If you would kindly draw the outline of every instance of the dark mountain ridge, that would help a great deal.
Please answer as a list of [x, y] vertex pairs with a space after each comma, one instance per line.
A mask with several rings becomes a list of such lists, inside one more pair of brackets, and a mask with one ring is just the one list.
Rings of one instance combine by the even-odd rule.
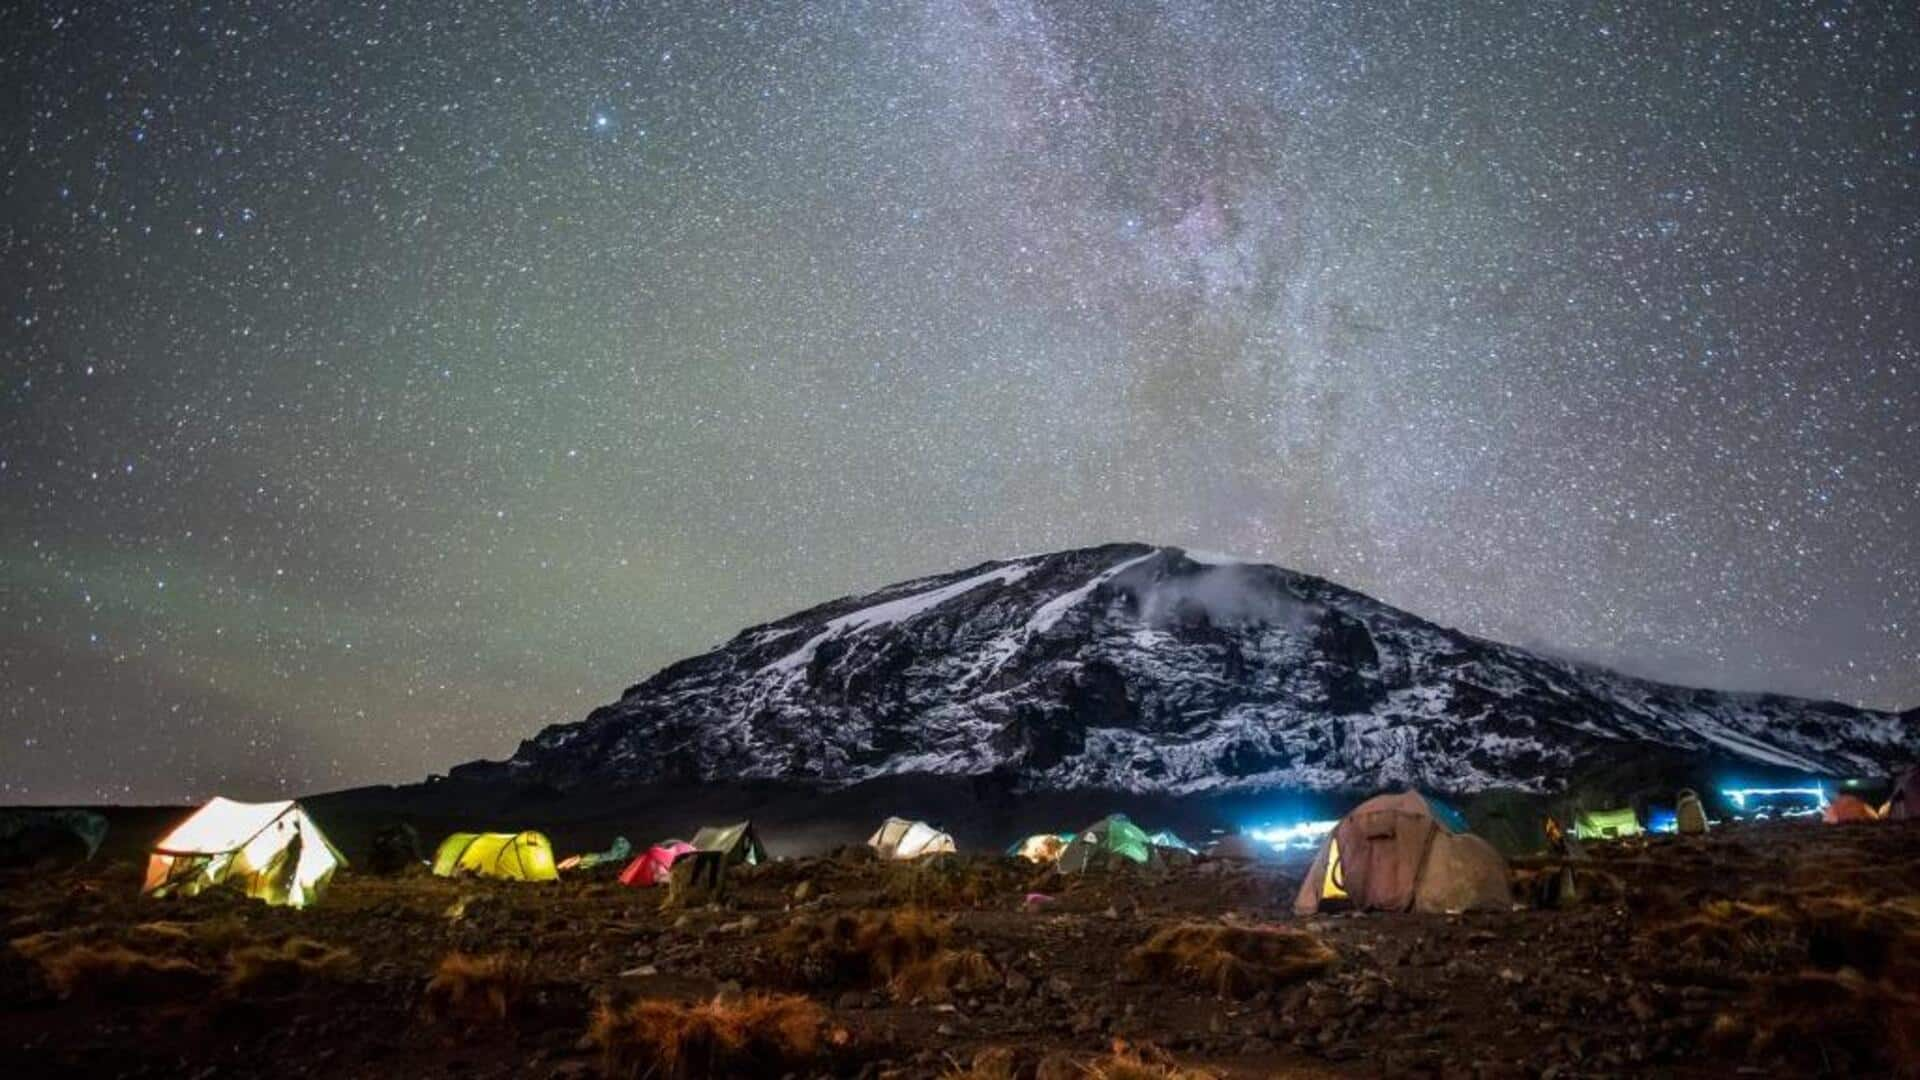
[[1118, 544], [987, 563], [839, 599], [745, 631], [713, 651], [672, 664], [581, 721], [547, 727], [506, 760], [456, 767], [454, 779], [568, 788], [774, 780], [840, 787], [895, 776], [987, 777], [1010, 791], [1094, 790], [1184, 796], [1267, 790], [1362, 791], [1402, 783], [1459, 794], [1497, 787], [1545, 793], [1563, 790], [1576, 778], [1667, 765], [1823, 776], [1873, 775], [1920, 756], [1920, 710], [1892, 713], [1782, 696], [1675, 687], [1468, 636], [1311, 575], [1177, 548]]

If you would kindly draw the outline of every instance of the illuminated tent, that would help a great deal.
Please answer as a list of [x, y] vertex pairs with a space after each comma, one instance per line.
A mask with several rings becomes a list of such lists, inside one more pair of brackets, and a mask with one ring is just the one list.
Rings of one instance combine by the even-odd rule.
[[1165, 866], [1191, 866], [1195, 861], [1198, 851], [1171, 830], [1162, 830], [1149, 835], [1149, 840], [1152, 846], [1154, 856]]
[[1896, 777], [1893, 790], [1880, 815], [1890, 820], [1901, 820], [1920, 819], [1920, 766], [1911, 766]]
[[1117, 865], [1127, 862], [1143, 865], [1155, 865], [1159, 863], [1150, 837], [1123, 814], [1115, 813], [1083, 829], [1061, 852], [1056, 864], [1062, 872], [1075, 873], [1102, 866]]
[[1075, 835], [1071, 833], [1040, 833], [1028, 837], [1009, 848], [1008, 854], [1036, 863], [1056, 862]]
[[704, 827], [697, 831], [691, 841], [691, 846], [698, 851], [722, 853], [724, 863], [731, 865], [742, 863], [756, 865], [767, 861], [768, 856], [750, 821], [746, 821], [727, 826]]
[[1879, 816], [1873, 807], [1859, 796], [1848, 793], [1842, 793], [1830, 801], [1822, 812], [1822, 820], [1827, 824], [1837, 824], [1853, 822], [1869, 822], [1877, 820]]
[[1506, 861], [1488, 842], [1466, 831], [1464, 819], [1447, 805], [1414, 792], [1376, 796], [1359, 805], [1337, 824], [1319, 850], [1296, 897], [1294, 909], [1297, 914], [1314, 914], [1326, 906], [1348, 906], [1357, 910], [1436, 913], [1469, 910], [1509, 911], [1511, 900]]
[[1677, 796], [1675, 814], [1676, 831], [1682, 835], [1704, 835], [1708, 830], [1709, 826], [1702, 801], [1697, 793], [1691, 789], [1681, 789]]
[[673, 838], [653, 846], [631, 861], [618, 876], [621, 884], [636, 887], [645, 887], [665, 884], [669, 881], [673, 864], [681, 855], [697, 850], [690, 844]]
[[1582, 811], [1575, 816], [1576, 835], [1582, 840], [1607, 840], [1642, 835], [1644, 831], [1634, 810], [1630, 806], [1617, 809]]
[[1198, 854], [1198, 849], [1189, 844], [1171, 830], [1161, 830], [1150, 835], [1149, 840], [1154, 847], [1180, 850], [1194, 854]]
[[213, 886], [225, 886], [271, 904], [303, 907], [317, 900], [336, 870], [346, 861], [296, 802], [244, 803], [216, 797], [167, 834], [151, 851], [142, 893], [149, 896], [194, 895]]
[[910, 860], [941, 853], [954, 853], [957, 849], [951, 836], [923, 822], [889, 817], [869, 839], [868, 843], [883, 860]]
[[433, 867], [434, 875], [445, 877], [468, 875], [535, 882], [556, 881], [558, 876], [550, 842], [544, 834], [532, 830], [518, 833], [455, 833], [447, 837], [438, 848]]

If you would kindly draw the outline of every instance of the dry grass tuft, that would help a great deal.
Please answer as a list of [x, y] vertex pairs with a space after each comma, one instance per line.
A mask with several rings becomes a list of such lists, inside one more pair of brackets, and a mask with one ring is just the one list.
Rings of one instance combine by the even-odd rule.
[[1127, 956], [1127, 973], [1136, 980], [1179, 980], [1229, 998], [1242, 998], [1321, 974], [1330, 969], [1336, 958], [1334, 951], [1307, 932], [1284, 928], [1252, 928], [1212, 924], [1188, 923], [1161, 930]]
[[1836, 973], [1807, 971], [1793, 975], [1762, 979], [1739, 1013], [1721, 1014], [1709, 1035], [1722, 1048], [1743, 1049], [1756, 1060], [1783, 1059], [1810, 1073], [1848, 1075], [1890, 1071], [1899, 1076], [1920, 1076], [1920, 997], [1884, 982], [1869, 981], [1851, 970]]
[[956, 1066], [941, 1074], [941, 1080], [1016, 1080], [1020, 1075], [1018, 1059], [1014, 1051], [1006, 1047], [989, 1047], [979, 1051], [966, 1067]]
[[1907, 986], [1920, 976], [1920, 900], [1910, 897], [1874, 900], [1848, 892], [1829, 890], [1776, 894], [1764, 902], [1715, 900], [1680, 918], [1654, 924], [1647, 933], [1655, 945], [1705, 963], [1743, 966], [1782, 974], [1805, 967], [1831, 971], [1851, 968], [1868, 978], [1884, 978]]
[[985, 955], [977, 950], [955, 950], [943, 948], [924, 960], [911, 963], [893, 976], [887, 987], [895, 1000], [903, 1002], [919, 1001], [938, 1003], [951, 1001], [955, 995], [983, 991], [999, 983], [999, 973]]
[[803, 1071], [831, 1047], [846, 1043], [846, 1032], [830, 1028], [824, 1008], [804, 997], [753, 995], [745, 998], [690, 1004], [648, 999], [622, 1007], [603, 1005], [593, 1015], [587, 1038], [601, 1050], [603, 1069], [608, 1076], [679, 1080], [723, 1076], [779, 1076]]
[[1689, 916], [1652, 927], [1648, 935], [1662, 948], [1707, 963], [1731, 963], [1757, 960], [1769, 967], [1796, 946], [1797, 922], [1793, 912], [1779, 904], [1718, 900], [1707, 902]]
[[192, 962], [178, 957], [137, 951], [119, 943], [54, 944], [47, 948], [22, 952], [38, 963], [48, 984], [61, 998], [87, 998], [126, 1004], [173, 1004], [196, 999], [207, 992], [215, 982], [215, 975]]
[[1900, 986], [1920, 986], [1920, 898], [1906, 897], [1874, 903], [1857, 897], [1840, 895], [1806, 899], [1802, 906], [1809, 960], [1814, 967], [1829, 970], [1851, 968], [1868, 978], [1884, 978]]
[[126, 944], [132, 947], [152, 952], [180, 953], [194, 948], [193, 928], [187, 924], [170, 921], [156, 921], [133, 925], [127, 928], [122, 935]]
[[1111, 1054], [1086, 1065], [1086, 1075], [1093, 1080], [1218, 1080], [1217, 1075], [1209, 1071], [1180, 1066], [1168, 1053], [1149, 1043], [1131, 1047], [1122, 1041], [1116, 1041]]
[[308, 987], [341, 981], [350, 976], [355, 966], [352, 951], [295, 936], [276, 946], [257, 945], [235, 950], [231, 955], [226, 987], [230, 992], [273, 995], [291, 993]]
[[840, 913], [821, 919], [794, 919], [774, 938], [769, 952], [784, 974], [807, 985], [841, 987], [886, 985], [914, 965], [926, 963], [942, 950], [950, 933], [950, 924], [916, 911]]
[[951, 855], [936, 855], [910, 861], [885, 863], [882, 897], [885, 902], [903, 908], [936, 909], [976, 909], [1008, 894], [1017, 888], [1016, 876], [1002, 860], [989, 860]]
[[508, 1020], [527, 992], [530, 980], [528, 959], [523, 955], [504, 953], [476, 955], [454, 950], [442, 958], [425, 990], [424, 1007], [429, 1016], [438, 1019], [463, 1019], [479, 1022]]

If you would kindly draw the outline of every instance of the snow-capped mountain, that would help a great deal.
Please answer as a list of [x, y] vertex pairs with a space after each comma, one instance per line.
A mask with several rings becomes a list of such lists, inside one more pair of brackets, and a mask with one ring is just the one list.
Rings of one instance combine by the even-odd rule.
[[1178, 794], [1269, 788], [1333, 791], [1408, 782], [1444, 792], [1468, 792], [1494, 786], [1553, 792], [1583, 770], [1649, 753], [1738, 760], [1824, 776], [1875, 773], [1920, 755], [1920, 719], [1780, 696], [1681, 689], [1545, 656], [1449, 630], [1319, 578], [1193, 551], [1122, 544], [1007, 560], [889, 586], [746, 630], [717, 650], [671, 665], [580, 722], [548, 727], [503, 763], [481, 762], [455, 769], [456, 777], [537, 781], [565, 787], [589, 780], [622, 783], [779, 779], [842, 784], [897, 774], [1001, 775], [1030, 790], [1095, 788]]

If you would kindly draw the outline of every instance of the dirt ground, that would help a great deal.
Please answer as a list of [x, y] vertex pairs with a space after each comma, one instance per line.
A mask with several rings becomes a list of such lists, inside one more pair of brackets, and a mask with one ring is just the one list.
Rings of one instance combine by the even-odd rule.
[[12, 1076], [492, 1076], [703, 1075], [963, 1077], [1300, 1076], [1915, 1075], [1920, 1052], [1920, 823], [1731, 825], [1704, 839], [1657, 837], [1592, 848], [1576, 863], [1532, 861], [1515, 866], [1516, 897], [1529, 902], [1569, 873], [1582, 898], [1568, 905], [1462, 916], [1290, 915], [1305, 861], [1254, 865], [1206, 861], [1162, 872], [1112, 871], [1069, 877], [992, 855], [883, 866], [862, 848], [735, 871], [721, 904], [663, 907], [666, 890], [624, 888], [606, 876], [539, 885], [341, 872], [317, 907], [279, 910], [230, 895], [141, 900], [138, 862], [125, 858], [0, 878], [0, 1056]]

